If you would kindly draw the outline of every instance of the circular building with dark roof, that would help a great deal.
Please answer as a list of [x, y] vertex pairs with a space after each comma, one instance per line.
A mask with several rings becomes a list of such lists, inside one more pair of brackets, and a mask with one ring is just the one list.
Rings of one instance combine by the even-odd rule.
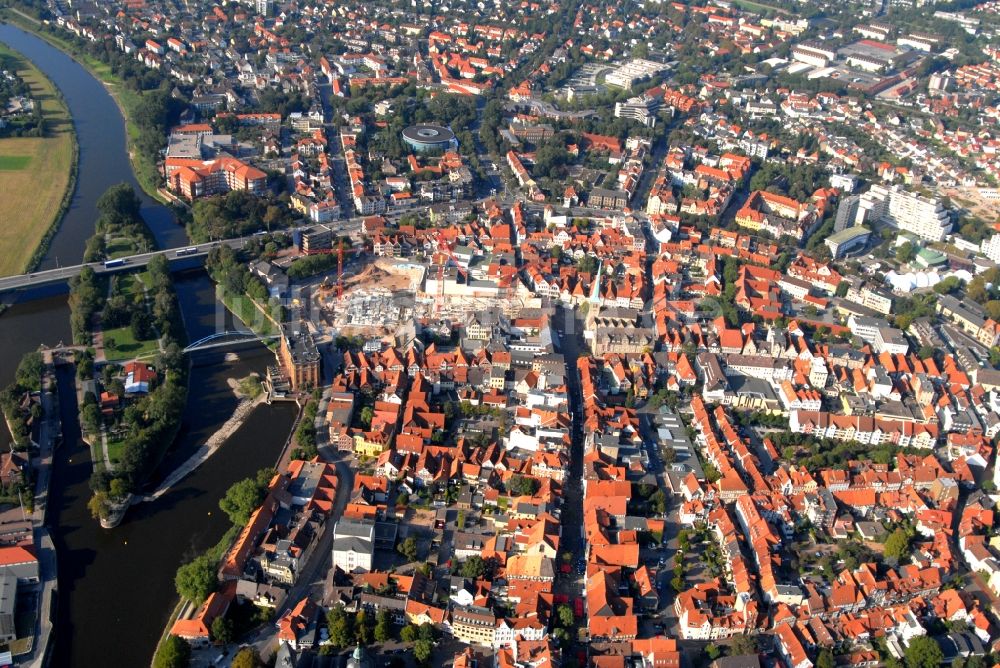
[[417, 152], [453, 150], [457, 148], [458, 143], [454, 132], [445, 126], [426, 124], [421, 124], [408, 127], [402, 131], [403, 141]]

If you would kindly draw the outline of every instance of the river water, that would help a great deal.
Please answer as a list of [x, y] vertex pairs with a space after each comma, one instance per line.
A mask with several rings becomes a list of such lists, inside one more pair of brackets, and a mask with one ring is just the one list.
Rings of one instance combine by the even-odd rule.
[[[112, 530], [102, 530], [86, 510], [91, 467], [86, 447], [80, 440], [71, 370], [59, 384], [65, 443], [58, 453], [50, 502], [49, 524], [53, 527], [59, 561], [59, 613], [54, 657], [56, 666], [146, 666], [177, 597], [172, 582], [177, 566], [215, 544], [228, 527], [228, 520], [217, 504], [229, 485], [275, 463], [295, 417], [294, 405], [286, 403], [261, 406], [212, 458], [156, 501], [131, 507], [123, 524]], [[225, 363], [219, 351], [193, 363], [189, 385], [189, 397], [181, 432], [160, 468], [163, 475], [185, 459], [230, 417], [237, 402], [225, 379], [263, 371], [274, 355], [260, 345], [240, 352], [239, 362]], [[192, 341], [215, 330], [216, 307], [213, 286], [202, 271], [176, 282], [189, 337]], [[114, 663], [107, 663], [110, 650]], [[7, 316], [0, 317], [1, 329]]]
[[[88, 453], [80, 438], [72, 369], [59, 370], [60, 409], [63, 420], [63, 444], [56, 454], [47, 519], [56, 543], [59, 565], [58, 617], [52, 666], [146, 666], [176, 598], [172, 581], [177, 566], [214, 544], [229, 526], [217, 503], [230, 484], [274, 463], [294, 421], [294, 405], [261, 406], [212, 458], [157, 501], [132, 507], [121, 526], [105, 532], [90, 516], [86, 506], [91, 468]], [[115, 104], [101, 84], [71, 59], [38, 38], [10, 26], [0, 24], [0, 39], [30, 58], [61, 89], [74, 119], [80, 145], [80, 176], [71, 209], [54, 240], [46, 266], [80, 260], [85, 240], [93, 233], [96, 199], [109, 184], [133, 180], [126, 154], [123, 122]], [[274, 357], [260, 345], [240, 350], [237, 362], [225, 362], [220, 351], [193, 360], [188, 403], [180, 432], [161, 467], [161, 476], [191, 453], [230, 416], [237, 403], [225, 380], [263, 369]], [[9, 383], [21, 355], [43, 343], [50, 345], [70, 341], [69, 314], [65, 295], [20, 302], [0, 316], [0, 386]], [[189, 341], [216, 331], [226, 316], [206, 275], [200, 270], [179, 276], [176, 285]], [[183, 231], [175, 225], [169, 210], [144, 199], [143, 214], [161, 246], [184, 245]], [[0, 434], [0, 447], [6, 446], [7, 434]]]
[[115, 102], [101, 83], [70, 57], [41, 39], [14, 26], [0, 23], [0, 40], [30, 58], [61, 91], [73, 117], [79, 149], [78, 175], [75, 192], [69, 208], [40, 268], [45, 269], [79, 263], [82, 259], [86, 240], [93, 234], [97, 216], [96, 200], [109, 186], [122, 182], [131, 183], [143, 201], [142, 214], [153, 234], [159, 248], [181, 247], [187, 242], [184, 230], [177, 225], [169, 208], [155, 202], [143, 193], [135, 179], [128, 158], [124, 121]]

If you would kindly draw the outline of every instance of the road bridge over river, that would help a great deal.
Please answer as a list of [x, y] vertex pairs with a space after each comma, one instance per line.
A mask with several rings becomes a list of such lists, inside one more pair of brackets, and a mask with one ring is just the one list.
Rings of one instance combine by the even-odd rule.
[[[92, 262], [0, 278], [0, 293], [66, 282], [80, 273], [84, 267], [91, 267], [98, 276], [109, 275], [145, 267], [153, 257], [163, 254], [171, 262], [183, 260], [198, 260], [203, 262], [212, 248], [223, 245], [227, 245], [234, 249], [240, 249], [250, 237], [239, 237], [230, 239], [213, 241], [181, 247], [158, 250], [115, 259], [107, 262]], [[332, 222], [328, 224], [337, 234], [349, 234], [360, 229], [361, 217]], [[312, 223], [283, 231], [290, 233], [312, 227]]]

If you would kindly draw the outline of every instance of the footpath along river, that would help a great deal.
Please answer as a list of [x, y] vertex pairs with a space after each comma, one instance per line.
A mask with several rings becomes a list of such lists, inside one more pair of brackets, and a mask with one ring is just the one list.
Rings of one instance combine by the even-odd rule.
[[[87, 452], [80, 439], [75, 395], [72, 391], [72, 370], [59, 372], [59, 392], [64, 438], [55, 460], [48, 519], [57, 546], [59, 566], [58, 617], [51, 666], [147, 666], [175, 599], [173, 579], [177, 566], [215, 543], [227, 529], [227, 520], [216, 504], [230, 484], [264, 467], [273, 465], [295, 419], [295, 407], [290, 404], [261, 405], [213, 457], [159, 499], [133, 507], [120, 527], [105, 532], [89, 515], [86, 506], [91, 468]], [[101, 83], [66, 55], [40, 39], [12, 26], [0, 24], [0, 39], [28, 57], [60, 88], [73, 116], [80, 147], [80, 175], [72, 206], [53, 242], [45, 267], [80, 261], [85, 240], [93, 233], [97, 197], [110, 185], [123, 181], [134, 182], [126, 153], [125, 128], [116, 105]], [[208, 353], [195, 360], [182, 428], [156, 479], [160, 479], [190, 455], [230, 417], [238, 402], [225, 381], [255, 371], [261, 372], [274, 358], [262, 345], [241, 349], [239, 362], [226, 363], [223, 352]], [[11, 381], [20, 355], [41, 345], [70, 341], [69, 312], [64, 294], [19, 303], [0, 316], [0, 387]], [[204, 271], [193, 271], [179, 278], [177, 288], [189, 341], [217, 331], [222, 308]], [[160, 246], [183, 246], [186, 238], [167, 209], [145, 198], [143, 214]], [[8, 434], [0, 431], [0, 447], [7, 446]]]

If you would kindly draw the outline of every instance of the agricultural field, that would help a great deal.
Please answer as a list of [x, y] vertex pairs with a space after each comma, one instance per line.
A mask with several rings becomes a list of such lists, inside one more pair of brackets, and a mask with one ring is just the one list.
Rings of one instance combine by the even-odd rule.
[[22, 56], [0, 45], [0, 57], [15, 59], [17, 73], [31, 88], [32, 96], [41, 106], [46, 128], [45, 137], [20, 137], [0, 138], [0, 193], [0, 218], [4, 223], [0, 228], [0, 277], [24, 272], [38, 246], [61, 213], [61, 206], [65, 193], [70, 186], [74, 159], [74, 134], [70, 114], [51, 82]]
[[9, 155], [0, 156], [0, 171], [18, 171], [26, 169], [31, 161], [31, 156]]

